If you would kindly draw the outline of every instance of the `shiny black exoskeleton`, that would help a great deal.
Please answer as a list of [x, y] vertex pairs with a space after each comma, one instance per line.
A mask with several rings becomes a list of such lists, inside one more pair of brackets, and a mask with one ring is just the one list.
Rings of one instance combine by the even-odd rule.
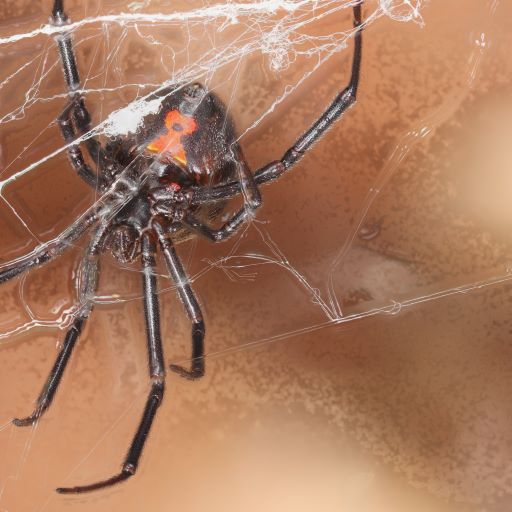
[[[90, 240], [80, 266], [76, 314], [49, 376], [38, 398], [36, 409], [29, 417], [12, 420], [17, 426], [32, 425], [51, 404], [79, 336], [91, 312], [100, 270], [100, 253], [108, 251], [120, 262], [130, 262], [140, 257], [151, 387], [143, 414], [120, 472], [111, 478], [89, 485], [56, 489], [61, 493], [80, 493], [104, 488], [125, 480], [135, 473], [155, 415], [164, 395], [165, 369], [161, 339], [157, 285], [155, 269], [157, 247], [163, 255], [169, 274], [192, 324], [192, 353], [190, 369], [170, 364], [172, 370], [189, 379], [199, 378], [205, 373], [204, 352], [205, 327], [201, 310], [173, 244], [194, 233], [215, 242], [222, 241], [234, 234], [239, 226], [251, 219], [261, 202], [258, 185], [277, 179], [292, 167], [355, 101], [359, 80], [362, 46], [361, 3], [354, 5], [354, 56], [349, 84], [334, 99], [319, 117], [280, 158], [251, 173], [237, 142], [232, 122], [219, 98], [198, 83], [175, 87], [164, 87], [137, 104], [145, 114], [134, 131], [111, 137], [104, 148], [91, 131], [91, 120], [80, 90], [80, 82], [70, 33], [65, 30], [69, 20], [64, 11], [63, 0], [54, 0], [51, 23], [60, 30], [56, 38], [70, 100], [58, 120], [71, 165], [84, 181], [102, 193], [100, 199], [56, 239], [36, 247], [31, 253], [0, 266], [0, 283], [57, 257], [86, 233], [90, 231]], [[243, 194], [244, 204], [219, 227], [213, 226], [228, 199], [239, 194]], [[82, 152], [83, 146], [97, 167], [94, 172], [87, 163]]]
[[[121, 170], [131, 169], [132, 179], [142, 178], [137, 185], [139, 189], [137, 195], [128, 201], [114, 217], [104, 242], [104, 247], [110, 249], [115, 258], [124, 263], [133, 261], [140, 252], [140, 243], [142, 232], [150, 227], [154, 216], [159, 215], [160, 220], [172, 227], [174, 243], [194, 234], [184, 221], [186, 210], [194, 214], [192, 224], [215, 219], [223, 209], [224, 203], [191, 206], [185, 201], [179, 202], [180, 191], [196, 186], [213, 186], [229, 182], [241, 175], [247, 184], [247, 193], [253, 208], [260, 203], [259, 194], [242, 152], [236, 140], [233, 124], [219, 98], [200, 84], [195, 83], [176, 88], [165, 88], [143, 100], [142, 109], [147, 105], [159, 104], [158, 111], [145, 116], [135, 134], [128, 134], [109, 140], [105, 153], [119, 165]], [[113, 172], [110, 177], [104, 179], [103, 187], [107, 188], [117, 179], [117, 173]]]

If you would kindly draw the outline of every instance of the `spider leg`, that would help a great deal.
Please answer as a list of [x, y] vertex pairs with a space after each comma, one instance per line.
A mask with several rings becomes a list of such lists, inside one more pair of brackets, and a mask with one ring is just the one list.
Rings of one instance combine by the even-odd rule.
[[236, 160], [241, 163], [237, 166], [238, 180], [242, 192], [244, 197], [245, 208], [253, 211], [262, 205], [262, 199], [253, 175], [244, 160], [241, 156], [241, 151], [237, 144], [235, 149], [240, 155]]
[[[70, 33], [66, 32], [61, 35], [58, 35], [56, 38], [63, 68], [64, 76], [68, 89], [71, 92], [76, 91], [80, 86], [80, 81]], [[55, 0], [54, 3], [50, 20], [54, 26], [63, 26], [69, 24], [69, 19], [64, 11], [63, 0]]]
[[151, 234], [146, 233], [142, 237], [142, 259], [145, 319], [148, 345], [149, 371], [152, 384], [141, 420], [123, 464], [121, 472], [108, 479], [88, 485], [56, 489], [57, 492], [67, 494], [88, 492], [108, 487], [125, 480], [134, 475], [137, 469], [140, 457], [149, 433], [158, 408], [163, 399], [165, 370], [163, 359], [160, 329], [159, 308], [156, 277], [154, 272], [156, 245]]
[[0, 266], [0, 284], [9, 280], [23, 272], [54, 259], [67, 249], [84, 234], [87, 229], [100, 220], [103, 227], [107, 226], [110, 221], [123, 206], [138, 193], [140, 183], [137, 175], [133, 173], [132, 169], [128, 168], [119, 176], [109, 190], [75, 222], [54, 239], [38, 246], [32, 252]]
[[[359, 82], [362, 52], [362, 33], [363, 27], [361, 9], [362, 1], [353, 7], [355, 32], [354, 41], [354, 49], [351, 76], [348, 86], [339, 93], [323, 113], [301, 137], [297, 140], [293, 146], [286, 151], [281, 159], [270, 163], [257, 170], [254, 174], [254, 182], [259, 185], [276, 179], [292, 168], [307, 151], [332, 125], [346, 111], [355, 103]], [[189, 199], [191, 205], [196, 205], [204, 203], [223, 200], [240, 193], [241, 185], [235, 181], [227, 184], [213, 187], [199, 187], [194, 189]]]
[[23, 418], [13, 418], [12, 423], [17, 426], [29, 426], [36, 422], [49, 407], [51, 404], [60, 382], [63, 374], [75, 345], [78, 338], [81, 333], [86, 317], [81, 315], [74, 320], [72, 325], [67, 332], [64, 342], [48, 378], [37, 400], [37, 404], [35, 410], [30, 416]]
[[164, 255], [168, 270], [177, 288], [177, 292], [192, 323], [192, 347], [191, 368], [190, 370], [178, 365], [171, 364], [170, 369], [186, 379], [194, 380], [203, 377], [205, 372], [204, 355], [204, 348], [205, 326], [201, 310], [190, 284], [188, 278], [178, 255], [176, 252], [171, 240], [166, 236], [162, 225], [159, 221], [155, 221], [153, 225], [158, 237], [162, 251]]
[[214, 242], [219, 242], [227, 239], [237, 232], [236, 231], [243, 223], [246, 220], [252, 216], [252, 210], [246, 207], [243, 207], [233, 216], [224, 223], [219, 229], [215, 229], [209, 226], [190, 213], [186, 213], [182, 221], [185, 225], [204, 237]]
[[219, 229], [215, 229], [200, 221], [190, 213], [186, 214], [182, 222], [195, 231], [212, 241], [217, 242], [222, 241], [232, 236], [243, 223], [254, 215], [255, 210], [261, 206], [262, 202], [255, 178], [243, 161], [238, 167], [238, 172], [239, 180], [236, 182], [237, 190], [242, 192], [244, 199], [244, 205], [229, 219]]
[[25, 427], [31, 425], [37, 421], [50, 406], [52, 402], [74, 348], [85, 322], [87, 317], [81, 315], [74, 320], [66, 335], [64, 342], [46, 382], [37, 400], [37, 404], [33, 413], [25, 418], [15, 418], [11, 421], [18, 427]]
[[99, 229], [94, 236], [91, 244], [81, 264], [81, 274], [82, 280], [78, 295], [78, 302], [82, 305], [82, 309], [67, 332], [64, 341], [48, 378], [37, 400], [37, 405], [34, 411], [30, 416], [21, 419], [15, 418], [12, 422], [17, 426], [27, 426], [31, 425], [39, 419], [44, 412], [48, 409], [52, 402], [72, 353], [78, 339], [85, 323], [92, 310], [92, 306], [91, 299], [95, 294], [99, 272], [99, 263], [98, 259], [100, 242], [102, 238], [104, 230]]
[[[71, 98], [69, 103], [59, 118], [59, 123], [63, 137], [68, 144], [74, 140], [75, 133], [71, 123], [72, 117], [81, 136], [90, 131], [91, 118], [82, 96], [78, 91], [81, 85], [71, 35], [68, 31], [56, 36], [64, 76]], [[91, 136], [84, 141], [91, 158], [97, 163], [102, 176], [97, 176], [88, 168], [83, 160], [83, 155], [77, 146], [72, 146], [67, 150], [72, 163], [80, 176], [88, 183], [92, 185], [103, 184], [105, 180], [111, 182], [114, 174], [115, 163], [109, 159], [98, 140]], [[61, 27], [69, 24], [69, 19], [64, 10], [63, 0], [55, 0], [50, 20], [53, 25]]]
[[98, 218], [98, 213], [97, 208], [91, 208], [74, 223], [56, 238], [44, 244], [38, 246], [33, 251], [2, 266], [0, 272], [0, 284], [11, 279], [25, 271], [45, 263], [55, 258], [71, 246], [73, 242], [80, 238], [88, 228], [96, 222]]
[[75, 137], [75, 131], [71, 119], [71, 113], [75, 105], [72, 100], [66, 107], [58, 119], [58, 121], [62, 135], [65, 141], [69, 146], [67, 149], [68, 156], [72, 165], [79, 177], [83, 179], [87, 184], [95, 188], [104, 185], [104, 181], [103, 176], [95, 174], [84, 160], [83, 154], [78, 144], [73, 144]]
[[[81, 94], [75, 93], [63, 113], [59, 118], [59, 122], [63, 137], [68, 144], [74, 140], [74, 130], [70, 123], [72, 119], [80, 135], [84, 135], [91, 131], [91, 117], [86, 107], [84, 98]], [[96, 137], [90, 135], [85, 139], [84, 143], [91, 158], [96, 164], [99, 171], [95, 181], [105, 188], [110, 184], [118, 173], [122, 170], [118, 163], [111, 159]], [[62, 116], [67, 115], [68, 127], [63, 129], [61, 122]], [[71, 134], [70, 127], [73, 131]]]

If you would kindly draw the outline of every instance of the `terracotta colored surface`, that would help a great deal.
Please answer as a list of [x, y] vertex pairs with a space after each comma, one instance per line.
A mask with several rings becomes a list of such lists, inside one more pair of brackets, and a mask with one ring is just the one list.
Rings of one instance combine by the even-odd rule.
[[[503, 1], [492, 16], [492, 2], [454, 0], [430, 3], [423, 8], [424, 27], [381, 19], [365, 33], [360, 101], [289, 176], [263, 190], [265, 205], [239, 245], [193, 242], [180, 248], [204, 308], [207, 321], [208, 375], [194, 384], [169, 375], [165, 401], [156, 420], [137, 476], [121, 486], [101, 493], [69, 498], [54, 494], [55, 486], [94, 482], [117, 472], [139, 418], [148, 386], [145, 343], [137, 266], [122, 269], [106, 255], [97, 301], [121, 299], [117, 304], [97, 304], [51, 410], [34, 429], [16, 429], [8, 423], [12, 417], [28, 414], [50, 367], [63, 332], [55, 328], [74, 302], [74, 274], [81, 246], [51, 264], [0, 288], [0, 333], [10, 332], [33, 318], [48, 325], [2, 339], [0, 383], [0, 510], [10, 511], [234, 511], [509, 511], [512, 503], [512, 369], [509, 272], [512, 249], [511, 165], [512, 73], [510, 23], [512, 8]], [[1, 258], [6, 261], [59, 233], [96, 198], [75, 176], [61, 154], [5, 189], [0, 214]], [[79, 65], [90, 89], [106, 89], [86, 96], [96, 122], [134, 98], [138, 90], [119, 86], [129, 83], [160, 83], [168, 72], [159, 47], [139, 44], [127, 29], [92, 27], [77, 31]], [[20, 119], [0, 127], [0, 163], [4, 179], [63, 146], [53, 122], [65, 103], [58, 66], [38, 85], [37, 61], [0, 89], [1, 115], [13, 109], [31, 86], [45, 99], [19, 113]], [[281, 155], [347, 79], [351, 50], [336, 55], [240, 141], [254, 168]], [[235, 87], [227, 69], [214, 77], [242, 134], [258, 119], [287, 84], [294, 83], [309, 69], [306, 58], [282, 73], [271, 72], [263, 58], [256, 56], [241, 61]], [[161, 293], [166, 359], [179, 362], [188, 356], [189, 326], [171, 289]], [[50, 3], [15, 2], [0, 6], [1, 37], [31, 30], [46, 22]], [[38, 54], [57, 58], [51, 39], [45, 37], [1, 47], [2, 80]], [[300, 275], [327, 301], [328, 278], [346, 315], [364, 316], [335, 326], [298, 281]], [[109, 10], [94, 2], [69, 8], [74, 21]], [[166, 33], [161, 27], [155, 38], [182, 48], [186, 32]], [[254, 256], [286, 259], [289, 265], [257, 265]], [[190, 43], [194, 49], [213, 44], [206, 36]], [[149, 12], [158, 12], [166, 2], [151, 2]], [[177, 66], [195, 56], [177, 53]], [[210, 262], [232, 255], [223, 268]], [[23, 218], [28, 230], [14, 215], [8, 204]], [[381, 308], [396, 314], [367, 314]], [[339, 25], [350, 26], [342, 14]]]

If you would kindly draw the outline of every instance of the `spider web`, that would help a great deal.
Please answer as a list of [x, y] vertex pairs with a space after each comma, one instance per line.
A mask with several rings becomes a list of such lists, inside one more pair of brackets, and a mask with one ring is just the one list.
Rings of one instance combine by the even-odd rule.
[[[465, 205], [472, 197], [458, 175], [443, 176], [437, 162], [449, 157], [443, 142], [457, 140], [451, 133], [470, 107], [490, 86], [478, 74], [487, 51], [498, 2], [486, 2], [465, 18], [459, 35], [435, 49], [460, 56], [456, 63], [432, 65], [432, 73], [447, 77], [430, 100], [418, 92], [425, 84], [425, 74], [409, 79], [416, 86], [400, 96], [404, 76], [415, 57], [429, 65], [420, 42], [427, 7], [419, 0], [366, 1], [361, 89], [359, 102], [285, 179], [263, 189], [265, 206], [232, 242], [213, 247], [194, 240], [178, 248], [206, 312], [209, 327], [207, 363], [229, 380], [229, 360], [282, 341], [301, 340], [313, 335], [317, 343], [328, 332], [333, 346], [337, 328], [350, 331], [363, 318], [442, 308], [449, 298], [495, 290], [510, 280], [509, 242], [490, 228], [493, 219], [474, 217]], [[236, 124], [240, 142], [253, 169], [281, 156], [348, 80], [352, 49], [351, 0], [258, 1], [254, 2], [188, 3], [133, 2], [126, 5], [95, 3], [68, 8], [85, 99], [93, 117], [93, 129], [79, 139], [134, 133], [145, 115], [159, 106], [144, 100], [157, 89], [198, 80], [222, 96]], [[1, 167], [0, 184], [4, 237], [2, 260], [9, 261], [59, 237], [65, 228], [100, 199], [98, 192], [87, 189], [71, 171], [55, 120], [67, 100], [53, 37], [61, 30], [45, 23], [49, 7], [42, 12], [7, 13], [14, 21], [0, 26], [0, 47], [4, 61], [0, 78]], [[80, 276], [76, 266], [84, 247], [83, 240], [45, 268], [34, 270], [3, 287], [5, 313], [0, 324], [0, 341], [8, 347], [42, 332], [55, 344], [55, 328], [66, 329], [81, 306], [74, 297]], [[120, 345], [134, 338], [144, 339], [143, 328], [129, 318], [141, 300], [137, 264], [122, 267], [105, 256], [89, 332], [116, 339], [110, 356], [119, 358]], [[424, 483], [423, 456], [389, 448], [395, 440], [391, 434], [386, 452], [378, 456], [416, 486], [436, 494], [474, 503], [493, 499], [501, 492], [510, 492], [506, 477], [476, 491], [472, 483], [482, 475], [474, 466], [468, 483], [444, 483], [448, 470], [430, 475]], [[344, 428], [370, 453], [377, 452], [379, 434], [370, 428], [359, 432], [371, 413], [353, 405], [332, 379], [316, 381], [343, 402], [335, 415], [310, 397], [310, 407]], [[185, 360], [188, 353], [188, 325], [178, 317], [173, 287], [161, 267], [162, 320], [173, 326], [173, 360]], [[145, 380], [144, 352], [124, 347], [125, 377], [114, 385], [117, 394], [129, 383], [137, 388]], [[7, 482], [18, 481], [34, 451], [34, 438], [44, 436], [39, 424], [25, 441], [14, 471], [7, 471]], [[107, 436], [129, 412], [138, 415], [134, 395], [109, 414]], [[99, 441], [93, 437], [64, 474], [73, 480]], [[38, 376], [13, 407], [27, 406], [46, 370]], [[186, 406], [188, 389], [180, 384], [172, 407]], [[394, 67], [392, 51], [405, 53], [409, 58]], [[100, 456], [94, 476], [108, 471]], [[209, 393], [203, 389], [203, 404], [212, 399], [215, 388]], [[244, 361], [244, 372], [255, 374], [254, 365]], [[386, 38], [385, 51], [375, 41]], [[43, 501], [40, 510], [54, 507]], [[104, 371], [116, 369], [111, 361]]]
[[[157, 89], [198, 80], [206, 84], [210, 89], [222, 91], [227, 85], [231, 88], [228, 109], [238, 94], [241, 68], [245, 62], [261, 55], [266, 71], [286, 76], [292, 65], [302, 60], [306, 62], [301, 77], [294, 73], [284, 85], [279, 84], [276, 98], [266, 98], [264, 108], [257, 117], [242, 127], [239, 138], [242, 142], [296, 90], [313, 75], [334, 55], [345, 50], [355, 31], [349, 28], [316, 34], [313, 27], [324, 19], [336, 19], [336, 13], [344, 13], [354, 2], [269, 2], [221, 4], [182, 11], [178, 8], [170, 14], [144, 12], [145, 3], [129, 3], [129, 13], [89, 15], [65, 28], [71, 32], [82, 31], [87, 34], [76, 46], [91, 44], [85, 51], [92, 54], [90, 67], [106, 67], [104, 71], [90, 69], [83, 79], [82, 92], [93, 102], [101, 96], [100, 119], [91, 131], [77, 140], [82, 142], [91, 137], [123, 135], [135, 132], [146, 114], [158, 111], [159, 101], [146, 102], [148, 95]], [[33, 40], [43, 39], [43, 47], [39, 56], [30, 58], [2, 80], [1, 87], [8, 98], [21, 75], [34, 67], [37, 74], [29, 90], [5, 109], [0, 121], [6, 127], [34, 117], [31, 111], [39, 105], [66, 100], [66, 93], [54, 92], [48, 86], [60, 71], [60, 63], [52, 53], [51, 37], [63, 31], [48, 24], [29, 31], [7, 35], [0, 39], [0, 45], [7, 48], [34, 45]], [[36, 173], [44, 174], [45, 168], [64, 155], [67, 147], [62, 144], [26, 165], [17, 165], [40, 141], [54, 132], [54, 119], [48, 129], [24, 146], [20, 153], [7, 156], [0, 183], [0, 195], [16, 219], [37, 244], [52, 243], [31, 226], [32, 221], [10, 197], [9, 188]], [[365, 26], [369, 26], [383, 16], [399, 21], [414, 21], [421, 23], [420, 2], [398, 1], [383, 1], [369, 5]], [[128, 74], [129, 65], [137, 70], [147, 58], [148, 47], [157, 54], [156, 59], [152, 55], [151, 64], [158, 64], [164, 78], [147, 81], [130, 80], [119, 85], [105, 85], [113, 74], [117, 83], [121, 74]], [[340, 320], [343, 315], [333, 284], [329, 284], [327, 303], [302, 275], [289, 268], [331, 321]], [[0, 338], [6, 338], [34, 327], [68, 325], [76, 308], [62, 310], [62, 315], [54, 321], [46, 322], [34, 315], [30, 308], [26, 308], [31, 321], [0, 332]], [[109, 104], [122, 91], [128, 91], [131, 101], [118, 108]], [[271, 250], [266, 262], [286, 267], [281, 258], [268, 243]], [[181, 44], [175, 45], [155, 36], [163, 31], [174, 34]], [[224, 258], [210, 265], [228, 272], [230, 259]], [[126, 52], [132, 48], [141, 53], [141, 59]], [[118, 41], [129, 40], [128, 49], [124, 50]], [[98, 30], [103, 35], [104, 43], [98, 43]], [[110, 301], [112, 297], [101, 297], [100, 301]]]

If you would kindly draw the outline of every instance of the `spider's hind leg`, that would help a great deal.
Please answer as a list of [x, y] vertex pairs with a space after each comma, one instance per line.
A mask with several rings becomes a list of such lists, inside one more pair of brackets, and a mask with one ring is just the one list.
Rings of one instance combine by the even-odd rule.
[[204, 350], [205, 325], [203, 319], [201, 309], [192, 289], [185, 271], [170, 239], [166, 236], [163, 225], [156, 221], [154, 221], [154, 228], [159, 240], [166, 262], [168, 270], [177, 288], [178, 294], [192, 323], [192, 345], [191, 368], [187, 369], [175, 364], [170, 364], [170, 369], [183, 377], [192, 380], [197, 380], [205, 375]]
[[[76, 107], [75, 100], [71, 100], [59, 117], [58, 121], [62, 136], [68, 146], [67, 151], [70, 162], [80, 178], [82, 178], [86, 183], [94, 188], [99, 188], [105, 186], [105, 181], [102, 175], [95, 174], [85, 161], [83, 154], [78, 144], [73, 144], [75, 137], [75, 131], [72, 122], [72, 112]], [[94, 160], [99, 161], [99, 154], [96, 153], [97, 158]]]
[[[68, 89], [71, 92], [76, 91], [80, 86], [80, 80], [75, 57], [70, 32], [65, 32], [61, 35], [57, 35], [56, 40], [58, 45], [65, 78]], [[63, 0], [55, 0], [50, 19], [50, 22], [55, 26], [64, 26], [69, 23], [69, 19], [64, 10]]]
[[[70, 97], [70, 101], [58, 120], [62, 135], [67, 144], [71, 144], [76, 136], [72, 124], [72, 120], [81, 136], [85, 134], [91, 130], [91, 117], [80, 92], [81, 83], [73, 46], [72, 37], [70, 31], [64, 31], [55, 37], [58, 46], [64, 77]], [[82, 153], [77, 145], [70, 146], [68, 153], [73, 166], [82, 179], [92, 186], [100, 185], [104, 186], [111, 181], [116, 170], [115, 165], [107, 156], [99, 141], [94, 137], [87, 137], [85, 143], [88, 153], [99, 168], [100, 174], [96, 175], [85, 163]], [[63, 0], [55, 0], [50, 20], [55, 27], [64, 27], [69, 23], [69, 19], [64, 10]]]

